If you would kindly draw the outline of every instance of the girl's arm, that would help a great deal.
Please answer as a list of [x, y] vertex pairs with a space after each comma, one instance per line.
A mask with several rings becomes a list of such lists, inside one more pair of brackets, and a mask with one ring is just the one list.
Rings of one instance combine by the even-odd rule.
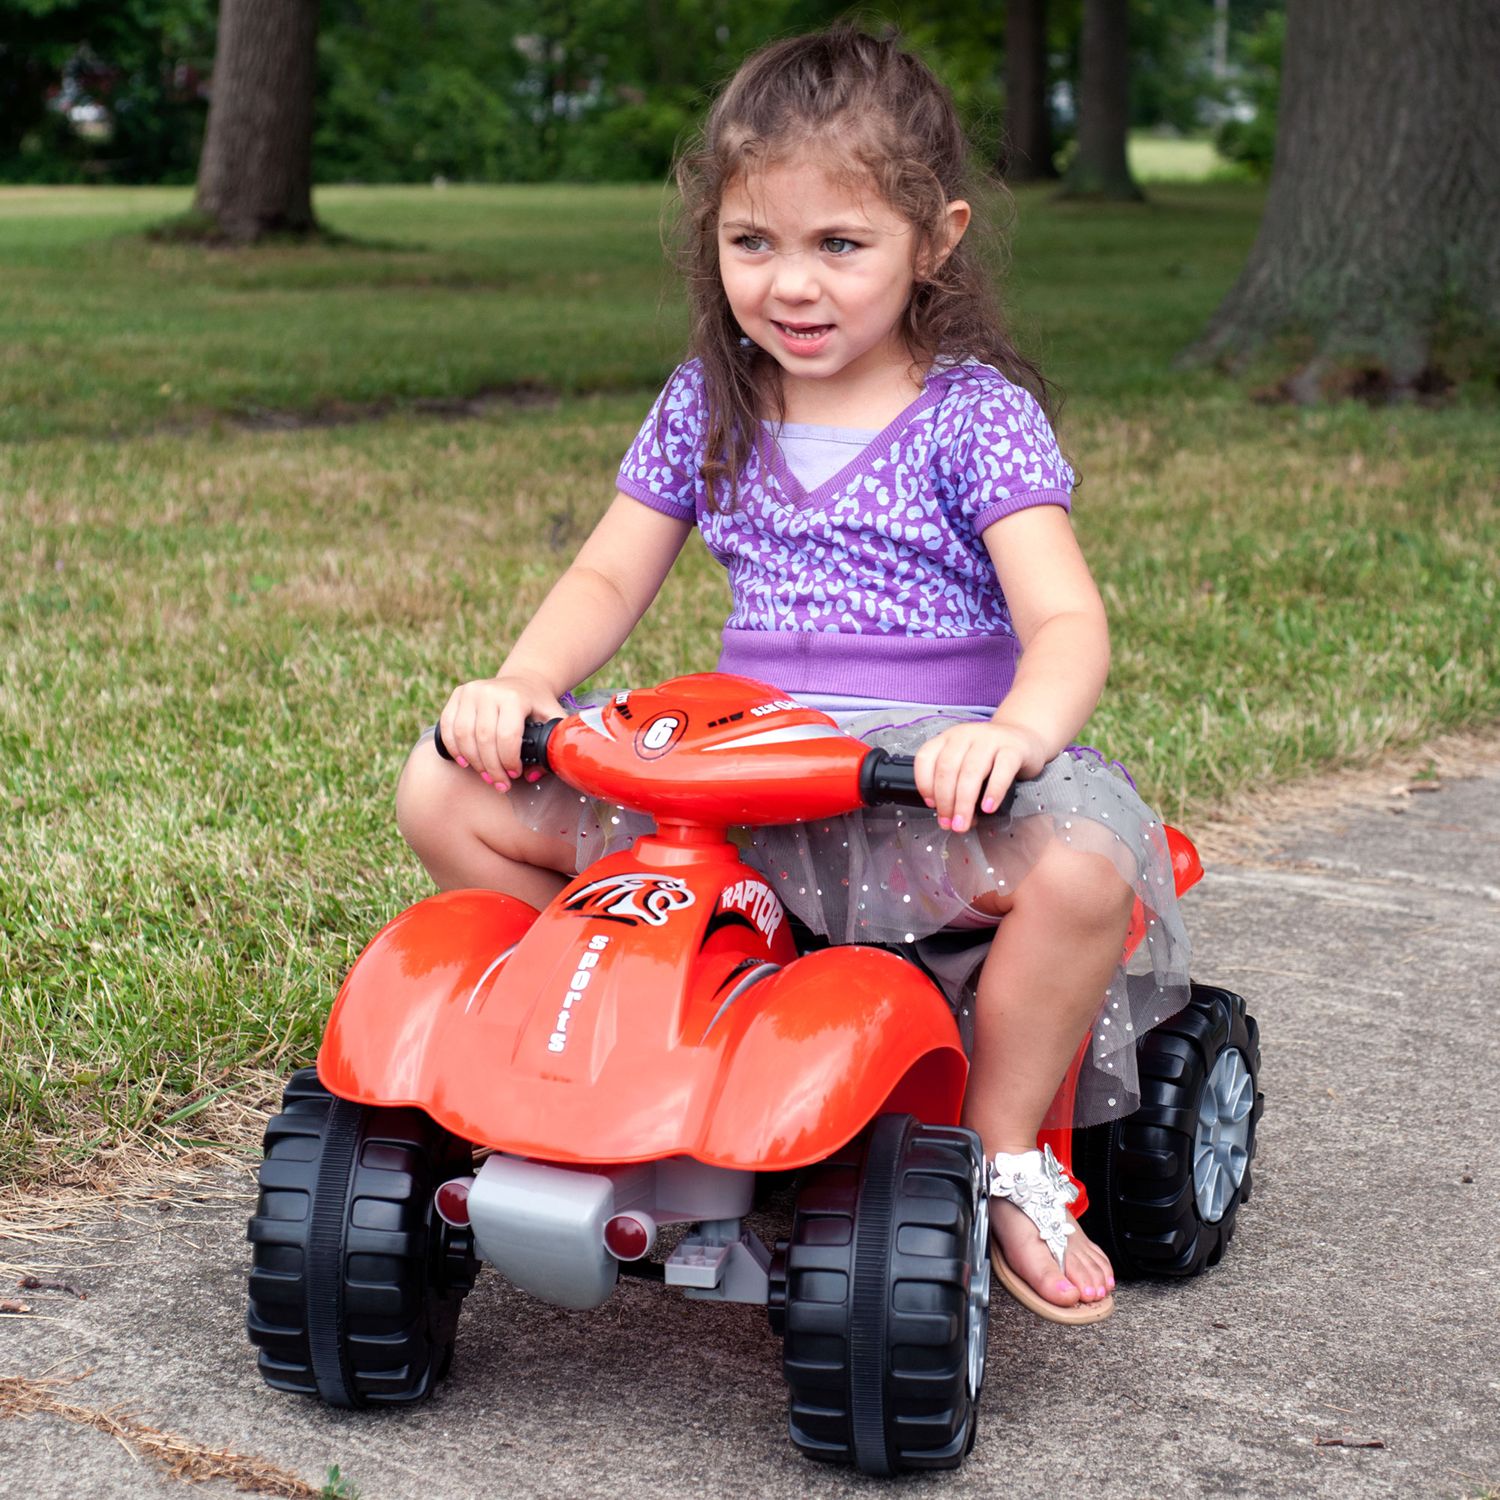
[[1102, 601], [1078, 546], [1068, 516], [1059, 506], [1039, 505], [1014, 513], [986, 529], [982, 536], [997, 573], [1022, 649], [1015, 680], [989, 724], [955, 726], [925, 744], [917, 755], [916, 782], [940, 816], [960, 832], [969, 825], [976, 805], [993, 812], [1014, 778], [1033, 776], [1075, 739], [1099, 700], [1110, 663], [1108, 629]]
[[443, 739], [463, 761], [493, 779], [500, 790], [521, 774], [519, 755], [522, 728], [528, 717], [552, 717], [564, 712], [558, 698], [611, 659], [651, 604], [693, 527], [691, 522], [663, 514], [622, 493], [618, 495], [522, 632], [494, 678], [465, 684], [453, 692], [439, 721]]

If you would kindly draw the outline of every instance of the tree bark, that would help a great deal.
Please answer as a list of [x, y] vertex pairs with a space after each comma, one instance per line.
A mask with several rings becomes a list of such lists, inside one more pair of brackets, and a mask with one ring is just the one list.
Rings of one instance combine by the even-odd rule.
[[1057, 179], [1058, 173], [1053, 160], [1053, 144], [1048, 95], [1047, 32], [1046, 0], [1008, 0], [1006, 11], [1005, 52], [1005, 137], [999, 169], [1008, 182], [1018, 183]]
[[1138, 201], [1144, 196], [1130, 173], [1126, 151], [1129, 111], [1128, 0], [1085, 0], [1081, 44], [1077, 150], [1064, 182], [1065, 194]]
[[1280, 335], [1302, 335], [1311, 358], [1287, 389], [1299, 399], [1313, 399], [1333, 365], [1352, 360], [1374, 361], [1396, 392], [1413, 388], [1431, 361], [1434, 341], [1446, 328], [1493, 338], [1500, 329], [1500, 114], [1495, 105], [1495, 80], [1500, 77], [1500, 9], [1490, 0], [1429, 0], [1421, 5], [1387, 4], [1380, 0], [1300, 0], [1289, 7], [1273, 172], [1263, 219], [1247, 265], [1200, 339], [1181, 358], [1187, 364], [1219, 360], [1235, 366]]
[[309, 234], [317, 229], [312, 208], [312, 141], [319, 0], [221, 0], [209, 109], [194, 208], [212, 236], [249, 244], [268, 234]]

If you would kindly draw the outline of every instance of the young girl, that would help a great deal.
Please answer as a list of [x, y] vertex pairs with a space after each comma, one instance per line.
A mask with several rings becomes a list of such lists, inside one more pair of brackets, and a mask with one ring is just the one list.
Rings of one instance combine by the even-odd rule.
[[[734, 600], [719, 667], [769, 682], [891, 751], [916, 751], [916, 777], [930, 814], [876, 810], [825, 825], [756, 830], [746, 853], [808, 925], [838, 940], [919, 942], [950, 926], [998, 928], [978, 977], [966, 1119], [996, 1163], [991, 1234], [996, 1273], [1029, 1306], [1060, 1321], [1093, 1321], [1113, 1308], [1111, 1266], [1066, 1211], [1078, 1191], [1035, 1146], [1056, 1091], [1086, 1032], [1095, 1031], [1077, 1102], [1084, 1123], [1124, 1114], [1135, 1105], [1133, 1049], [1140, 1032], [1184, 1003], [1187, 955], [1161, 826], [1122, 773], [1071, 744], [1100, 697], [1110, 654], [1102, 604], [1069, 525], [1071, 478], [1039, 401], [1041, 377], [1010, 345], [971, 245], [964, 139], [949, 96], [925, 66], [892, 42], [845, 28], [770, 44], [743, 65], [712, 108], [698, 147], [680, 162], [695, 356], [674, 372], [621, 466], [617, 497], [494, 676], [458, 687], [439, 719], [456, 767], [419, 741], [398, 788], [399, 827], [439, 886], [499, 888], [541, 907], [581, 865], [642, 831], [644, 819], [592, 807], [554, 779], [521, 780], [521, 725], [563, 713], [571, 689], [610, 660], [653, 600], [694, 524], [728, 571]], [[1149, 972], [1125, 980], [1119, 962], [1134, 895], [1146, 905]]]

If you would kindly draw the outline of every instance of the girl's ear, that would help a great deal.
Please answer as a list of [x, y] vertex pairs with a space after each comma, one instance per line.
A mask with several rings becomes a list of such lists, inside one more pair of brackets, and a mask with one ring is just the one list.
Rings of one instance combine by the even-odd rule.
[[946, 260], [960, 242], [972, 218], [971, 205], [966, 200], [953, 200], [946, 205], [944, 220], [940, 233], [940, 245], [930, 262], [922, 267], [921, 279], [929, 279]]
[[955, 200], [948, 203], [946, 209], [946, 243], [939, 261], [940, 265], [958, 245], [967, 229], [972, 216], [971, 205], [965, 200]]

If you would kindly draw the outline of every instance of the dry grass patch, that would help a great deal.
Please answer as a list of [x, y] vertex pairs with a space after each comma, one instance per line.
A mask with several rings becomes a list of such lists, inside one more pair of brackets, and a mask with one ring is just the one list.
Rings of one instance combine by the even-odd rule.
[[190, 1483], [227, 1482], [240, 1491], [299, 1500], [315, 1500], [328, 1493], [327, 1488], [313, 1486], [285, 1468], [264, 1459], [213, 1446], [156, 1428], [122, 1407], [98, 1408], [65, 1399], [63, 1393], [81, 1377], [36, 1379], [19, 1376], [0, 1376], [0, 1418], [23, 1418], [49, 1416], [103, 1433], [115, 1439], [132, 1457], [144, 1459], [171, 1478]]

